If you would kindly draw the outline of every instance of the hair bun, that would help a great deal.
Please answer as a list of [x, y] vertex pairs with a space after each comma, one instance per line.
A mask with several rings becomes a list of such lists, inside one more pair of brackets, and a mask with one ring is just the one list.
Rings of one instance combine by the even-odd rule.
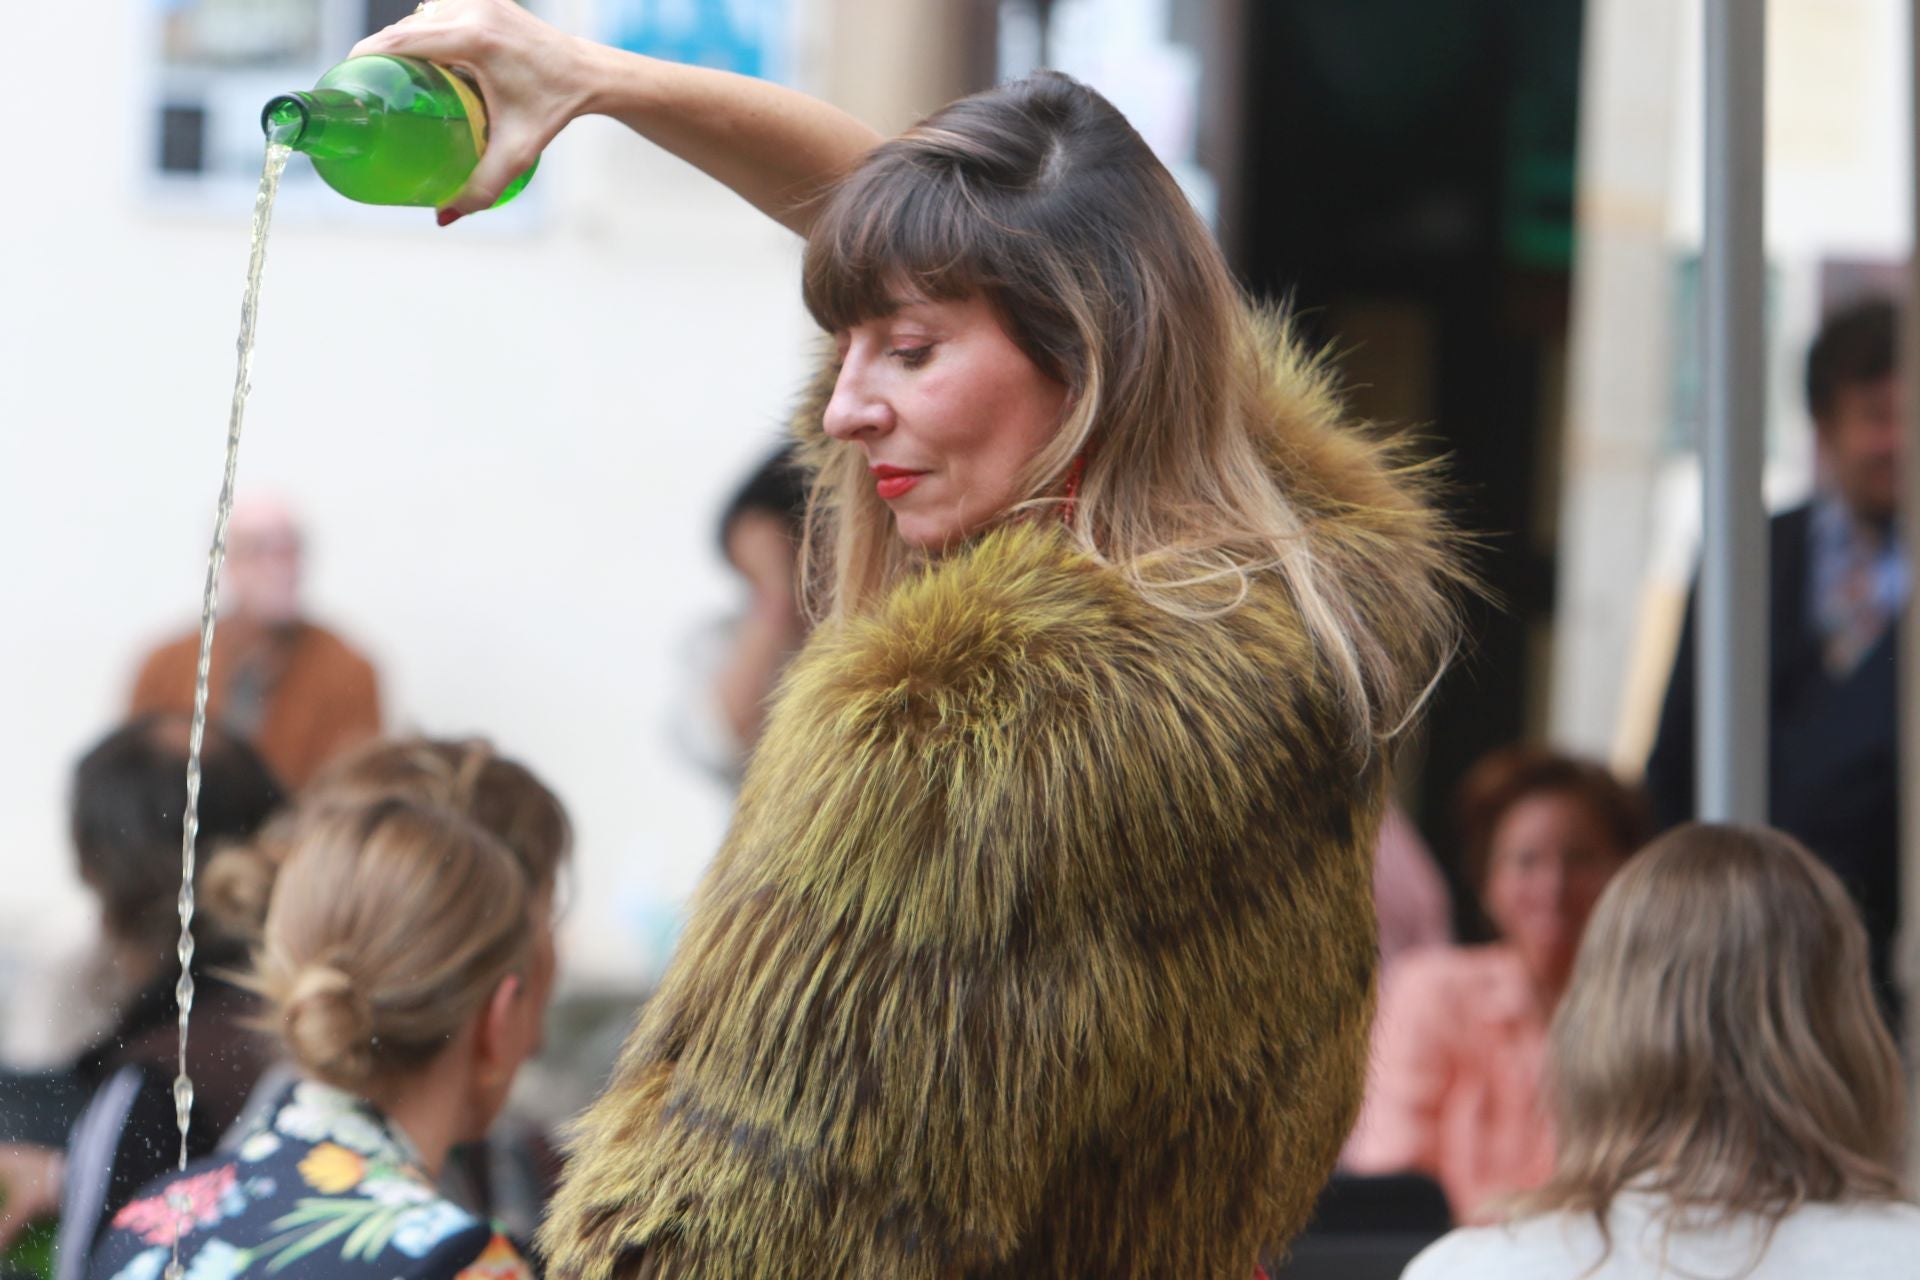
[[315, 964], [301, 969], [282, 1005], [285, 1040], [298, 1062], [322, 1077], [345, 1086], [355, 1086], [372, 1075], [374, 1020], [371, 1005], [349, 975], [333, 965]]
[[231, 936], [256, 941], [262, 934], [274, 884], [285, 857], [285, 823], [272, 822], [250, 842], [224, 846], [215, 852], [199, 875], [197, 889], [202, 907], [215, 925]]

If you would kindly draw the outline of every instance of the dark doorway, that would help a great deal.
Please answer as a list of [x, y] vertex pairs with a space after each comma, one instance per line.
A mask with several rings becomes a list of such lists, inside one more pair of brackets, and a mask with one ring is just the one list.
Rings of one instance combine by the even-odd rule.
[[1539, 731], [1544, 722], [1546, 638], [1551, 616], [1561, 377], [1570, 293], [1573, 167], [1582, 0], [1289, 0], [1246, 4], [1240, 198], [1227, 212], [1243, 278], [1258, 297], [1292, 299], [1309, 336], [1336, 346], [1362, 413], [1415, 429], [1450, 458], [1458, 523], [1483, 539], [1478, 568], [1499, 602], [1471, 607], [1471, 649], [1438, 693], [1420, 749], [1410, 758], [1415, 816], [1448, 867], [1455, 867], [1450, 798], [1461, 773], [1484, 751]]

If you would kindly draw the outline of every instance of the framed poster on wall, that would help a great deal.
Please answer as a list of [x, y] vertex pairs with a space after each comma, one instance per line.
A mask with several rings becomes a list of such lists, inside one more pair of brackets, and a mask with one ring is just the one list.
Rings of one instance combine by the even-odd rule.
[[615, 47], [673, 61], [705, 66], [784, 83], [792, 83], [795, 7], [791, 0], [602, 0], [599, 38]]

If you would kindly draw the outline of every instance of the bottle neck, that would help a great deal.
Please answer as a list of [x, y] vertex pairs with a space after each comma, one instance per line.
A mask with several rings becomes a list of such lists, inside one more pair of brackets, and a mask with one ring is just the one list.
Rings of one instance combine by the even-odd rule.
[[377, 123], [364, 100], [341, 90], [324, 89], [283, 94], [269, 101], [262, 112], [261, 125], [270, 141], [278, 142], [315, 157], [327, 159], [352, 159], [366, 155], [372, 148]]

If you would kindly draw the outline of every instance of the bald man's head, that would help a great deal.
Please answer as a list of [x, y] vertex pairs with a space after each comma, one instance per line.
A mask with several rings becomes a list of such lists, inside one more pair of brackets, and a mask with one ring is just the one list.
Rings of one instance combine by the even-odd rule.
[[255, 495], [236, 499], [228, 529], [227, 554], [221, 588], [223, 610], [273, 626], [290, 623], [299, 619], [302, 560], [302, 541], [299, 526], [289, 506], [277, 497]]

